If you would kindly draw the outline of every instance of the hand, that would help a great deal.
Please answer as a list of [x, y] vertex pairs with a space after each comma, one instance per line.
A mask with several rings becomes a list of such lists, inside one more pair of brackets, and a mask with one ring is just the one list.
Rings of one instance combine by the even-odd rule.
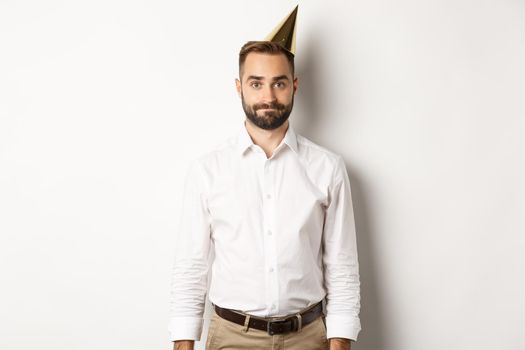
[[194, 340], [178, 340], [174, 342], [174, 345], [173, 349], [176, 350], [193, 350], [194, 348]]
[[350, 350], [351, 348], [351, 340], [346, 338], [330, 338], [329, 341], [329, 349], [332, 350]]

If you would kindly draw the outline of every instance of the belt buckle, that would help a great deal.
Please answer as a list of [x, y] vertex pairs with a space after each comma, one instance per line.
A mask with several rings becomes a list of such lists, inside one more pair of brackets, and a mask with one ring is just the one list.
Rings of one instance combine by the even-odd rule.
[[272, 329], [272, 325], [275, 324], [283, 324], [289, 321], [285, 319], [281, 320], [271, 321], [268, 321], [267, 326], [267, 330], [268, 334], [274, 336], [272, 335], [276, 334], [275, 330]]

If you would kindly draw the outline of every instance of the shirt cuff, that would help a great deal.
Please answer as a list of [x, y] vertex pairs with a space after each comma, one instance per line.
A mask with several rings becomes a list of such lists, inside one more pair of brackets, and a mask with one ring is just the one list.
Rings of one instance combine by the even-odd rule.
[[169, 333], [170, 341], [185, 340], [191, 340], [200, 341], [204, 320], [203, 318], [181, 317], [172, 317], [169, 323], [168, 329]]
[[345, 338], [350, 339], [356, 341], [359, 333], [361, 329], [360, 319], [349, 316], [337, 315], [327, 315], [326, 318], [327, 338]]

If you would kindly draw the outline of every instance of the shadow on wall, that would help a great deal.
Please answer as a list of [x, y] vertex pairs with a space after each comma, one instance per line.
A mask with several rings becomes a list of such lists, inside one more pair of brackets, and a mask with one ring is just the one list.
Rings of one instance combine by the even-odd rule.
[[[365, 193], [367, 193], [365, 186], [366, 181], [361, 181], [358, 170], [350, 168], [348, 172], [351, 185], [353, 204], [356, 223], [358, 252], [360, 268], [361, 290], [361, 311], [360, 315], [362, 328], [356, 343], [351, 345], [353, 350], [386, 350], [387, 348], [384, 342], [384, 319], [382, 312], [380, 293], [380, 282], [378, 278], [376, 265], [377, 257], [377, 251], [374, 239], [376, 236], [373, 223], [370, 213], [374, 211], [369, 206]], [[308, 40], [302, 48], [301, 53], [303, 60], [297, 70], [297, 75], [300, 79], [301, 107], [301, 117], [297, 122], [301, 125], [301, 133], [314, 141], [318, 123], [319, 123], [322, 115], [322, 123], [329, 122], [330, 117], [323, 113], [323, 105], [331, 102], [319, 100], [323, 86], [330, 86], [322, 81], [324, 66], [321, 62], [326, 51], [320, 49], [322, 41], [314, 35], [318, 31], [312, 30], [308, 36]]]
[[323, 79], [318, 78], [321, 73], [322, 64], [320, 64], [321, 55], [319, 53], [318, 41], [315, 35], [315, 30], [308, 37], [309, 41], [301, 48], [301, 61], [296, 60], [296, 75], [299, 81], [298, 94], [301, 97], [299, 103], [294, 102], [294, 110], [301, 109], [300, 120], [293, 120], [294, 125], [298, 124], [300, 133], [311, 139], [311, 134], [315, 134], [315, 130], [317, 130], [317, 123], [321, 114], [321, 101], [319, 101], [319, 86], [316, 85]]
[[375, 237], [374, 227], [370, 213], [374, 211], [369, 206], [364, 194], [367, 192], [357, 172], [350, 168], [348, 172], [350, 179], [357, 234], [357, 242], [360, 268], [361, 290], [361, 314], [360, 314], [362, 329], [357, 342], [352, 348], [358, 350], [386, 350], [387, 346], [384, 343], [384, 318], [382, 314], [380, 291], [381, 282], [378, 278], [376, 263], [378, 261]]

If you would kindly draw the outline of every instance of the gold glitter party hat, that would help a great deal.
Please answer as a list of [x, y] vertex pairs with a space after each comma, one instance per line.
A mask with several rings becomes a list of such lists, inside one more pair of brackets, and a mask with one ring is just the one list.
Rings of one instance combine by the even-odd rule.
[[279, 24], [264, 40], [274, 42], [279, 44], [294, 55], [295, 55], [296, 33], [296, 20], [298, 8], [298, 4]]

